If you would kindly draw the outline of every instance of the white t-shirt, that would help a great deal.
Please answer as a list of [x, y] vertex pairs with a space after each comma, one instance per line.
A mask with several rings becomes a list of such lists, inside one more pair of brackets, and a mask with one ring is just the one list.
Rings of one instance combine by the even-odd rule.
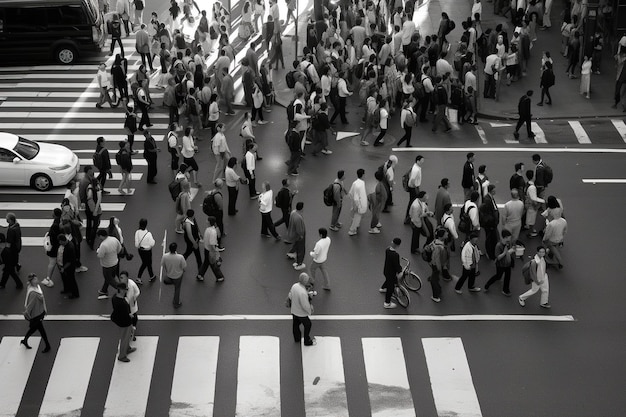
[[327, 259], [329, 248], [332, 240], [328, 237], [325, 238], [322, 238], [316, 242], [313, 251], [309, 253], [312, 257], [314, 262], [319, 263], [324, 263]]
[[388, 127], [388, 120], [389, 114], [385, 108], [380, 108], [380, 128], [383, 129], [387, 129]]

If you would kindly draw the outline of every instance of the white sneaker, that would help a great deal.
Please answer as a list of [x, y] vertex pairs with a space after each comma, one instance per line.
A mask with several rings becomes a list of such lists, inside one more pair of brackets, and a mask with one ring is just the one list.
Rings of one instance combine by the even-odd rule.
[[377, 228], [373, 228], [369, 230], [368, 229], [368, 233], [373, 234], [379, 234], [382, 232]]
[[80, 267], [76, 268], [75, 272], [84, 272], [88, 271], [88, 268], [86, 266], [82, 265]]
[[54, 286], [54, 283], [50, 278], [46, 277], [41, 282], [41, 284], [46, 286], [50, 288]]
[[520, 297], [518, 297], [518, 301], [520, 305], [520, 306], [524, 307], [525, 305], [525, 300], [524, 300]]
[[397, 308], [397, 304], [391, 302], [389, 303], [384, 303], [383, 305], [385, 309], [392, 309]]
[[302, 270], [306, 268], [306, 265], [304, 263], [294, 266], [294, 269], [300, 271], [298, 270]]

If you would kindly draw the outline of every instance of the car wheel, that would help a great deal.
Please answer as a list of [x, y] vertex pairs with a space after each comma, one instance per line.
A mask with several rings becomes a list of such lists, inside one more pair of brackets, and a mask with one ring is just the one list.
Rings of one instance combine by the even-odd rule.
[[34, 175], [31, 179], [31, 187], [39, 191], [48, 191], [53, 185], [51, 180], [49, 176], [45, 174], [40, 173]]
[[60, 63], [68, 65], [74, 63], [77, 57], [77, 53], [74, 47], [67, 45], [69, 46], [62, 46], [57, 49], [55, 53], [56, 60]]

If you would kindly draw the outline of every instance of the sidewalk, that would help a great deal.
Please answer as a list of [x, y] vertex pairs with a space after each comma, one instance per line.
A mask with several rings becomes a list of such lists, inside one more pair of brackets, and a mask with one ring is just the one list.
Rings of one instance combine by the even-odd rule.
[[[532, 110], [533, 119], [553, 119], [603, 117], [625, 117], [621, 109], [612, 109], [616, 70], [611, 52], [606, 42], [600, 68], [601, 75], [591, 74], [591, 99], [587, 99], [579, 93], [580, 83], [580, 63], [576, 72], [578, 78], [570, 79], [566, 76], [567, 60], [560, 54], [561, 40], [560, 28], [561, 22], [559, 17], [563, 8], [562, 2], [554, 2], [551, 15], [552, 27], [546, 31], [537, 30], [537, 39], [531, 53], [526, 76], [508, 86], [503, 82], [500, 91], [499, 101], [483, 98], [482, 93], [484, 78], [482, 61], [478, 60], [479, 98], [479, 117], [493, 119], [517, 119], [517, 105], [520, 98], [529, 89], [534, 90]], [[541, 56], [544, 50], [550, 51], [554, 63], [555, 85], [550, 90], [554, 105], [536, 106], [540, 99]], [[510, 36], [513, 29], [509, 19], [493, 14], [493, 3], [485, 1], [483, 5], [482, 27], [495, 29], [496, 25], [506, 21], [510, 28]]]

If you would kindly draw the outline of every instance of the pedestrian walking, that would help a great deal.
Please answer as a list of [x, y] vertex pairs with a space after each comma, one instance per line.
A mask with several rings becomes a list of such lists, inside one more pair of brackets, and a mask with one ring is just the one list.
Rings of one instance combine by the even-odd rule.
[[309, 275], [303, 272], [299, 276], [298, 282], [293, 284], [288, 294], [288, 304], [293, 318], [292, 329], [295, 343], [300, 343], [302, 336], [300, 325], [302, 325], [304, 330], [304, 346], [311, 346], [316, 344], [315, 337], [311, 337], [310, 334], [312, 325], [309, 316], [313, 314], [313, 307], [311, 303], [311, 296], [316, 293], [309, 291], [310, 281]]
[[[108, 150], [105, 146], [106, 139], [101, 136], [97, 138], [97, 145], [95, 151], [92, 158], [94, 165], [99, 171], [97, 178], [103, 190], [106, 182], [107, 177], [112, 179], [112, 168], [110, 159], [110, 155]], [[103, 194], [108, 194], [108, 191], [103, 191]]]
[[130, 340], [136, 341], [136, 334], [138, 319], [138, 298], [141, 293], [139, 288], [134, 279], [130, 279], [128, 271], [120, 271], [119, 282], [127, 284], [127, 290], [125, 298], [130, 307], [131, 323], [131, 333]]
[[581, 67], [581, 73], [580, 94], [584, 94], [587, 99], [590, 99], [590, 85], [591, 77], [592, 69], [591, 71], [592, 62], [588, 56], [585, 56]]
[[553, 174], [552, 169], [546, 165], [539, 154], [533, 154], [532, 157], [533, 164], [535, 165], [535, 184], [537, 188], [537, 193], [539, 197], [544, 198], [546, 190], [548, 186], [552, 181]]
[[326, 155], [332, 154], [332, 151], [328, 150], [328, 134], [327, 130], [331, 128], [328, 118], [328, 107], [326, 102], [321, 102], [319, 105], [319, 110], [317, 111], [312, 119], [311, 127], [313, 135], [312, 154], [315, 157], [320, 152]]
[[214, 188], [206, 193], [202, 206], [203, 213], [208, 216], [212, 216], [215, 218], [217, 227], [219, 231], [218, 236], [218, 244], [220, 251], [224, 250], [221, 244], [221, 238], [225, 235], [223, 219], [224, 209], [223, 195], [221, 191], [223, 187], [223, 180], [218, 178], [214, 182]]
[[385, 280], [379, 290], [380, 293], [385, 293], [385, 298], [383, 306], [384, 308], [389, 309], [397, 308], [397, 304], [391, 301], [391, 298], [402, 272], [402, 267], [400, 263], [400, 256], [397, 251], [401, 243], [401, 238], [396, 237], [392, 240], [392, 244], [385, 250], [385, 256], [383, 272]]
[[155, 178], [157, 174], [157, 155], [161, 150], [157, 145], [155, 140], [147, 128], [143, 133], [145, 138], [144, 143], [144, 151], [143, 155], [147, 162], [148, 171], [147, 174], [147, 184], [156, 184], [157, 182]]
[[197, 278], [198, 281], [204, 281], [204, 276], [209, 266], [216, 278], [216, 282], [224, 282], [224, 276], [220, 268], [222, 261], [219, 253], [221, 249], [218, 242], [221, 234], [214, 216], [208, 216], [208, 227], [205, 229], [203, 238], [204, 254], [204, 261], [198, 273]]
[[134, 16], [134, 25], [137, 26], [142, 24], [143, 22], [143, 13], [145, 6], [144, 0], [133, 0]]
[[387, 102], [385, 98], [381, 98], [379, 105], [379, 123], [378, 127], [381, 131], [374, 141], [373, 146], [382, 146], [384, 143], [384, 138], [386, 134], [388, 126], [389, 113], [386, 108]]
[[116, 43], [119, 45], [122, 57], [124, 57], [124, 48], [121, 40], [122, 32], [120, 18], [117, 14], [113, 14], [112, 19], [108, 24], [108, 30], [111, 35], [111, 41], [109, 57], [113, 55]]
[[511, 270], [513, 266], [513, 258], [515, 254], [514, 244], [511, 240], [511, 231], [504, 229], [501, 233], [501, 240], [496, 244], [494, 252], [495, 254], [495, 259], [496, 272], [486, 283], [484, 287], [485, 292], [489, 291], [489, 287], [504, 276], [502, 292], [507, 297], [511, 296], [510, 287]]
[[448, 230], [440, 228], [436, 230], [434, 242], [433, 240], [432, 244], [431, 260], [429, 263], [432, 272], [430, 277], [428, 279], [431, 285], [432, 293], [431, 300], [437, 303], [441, 302], [441, 295], [442, 291], [440, 281], [440, 277], [443, 272], [444, 278], [450, 275], [446, 266], [449, 262], [449, 250], [445, 242], [447, 231]]
[[392, 195], [395, 184], [395, 167], [397, 166], [398, 160], [395, 155], [390, 155], [388, 159], [379, 169], [383, 174], [383, 184], [387, 193], [387, 198], [386, 198], [382, 212], [386, 213], [390, 212], [388, 208], [394, 205]]
[[149, 127], [153, 126], [150, 120], [149, 114], [149, 110], [151, 105], [151, 100], [150, 100], [146, 89], [137, 83], [133, 83], [131, 86], [136, 105], [141, 112], [141, 116], [138, 127], [138, 131], [143, 131], [145, 126]]
[[284, 178], [282, 181], [282, 186], [275, 198], [274, 202], [276, 207], [280, 209], [282, 214], [281, 218], [274, 223], [275, 228], [284, 223], [286, 228], [289, 229], [289, 222], [290, 214], [292, 210], [292, 204], [293, 198], [298, 191], [289, 189], [290, 183], [288, 178]]
[[57, 257], [59, 246], [58, 236], [61, 234], [61, 220], [62, 210], [56, 207], [53, 211], [53, 221], [44, 239], [44, 249], [46, 249], [46, 254], [48, 258], [47, 274], [45, 279], [40, 283], [50, 287], [54, 286], [54, 282], [52, 280], [54, 270], [57, 266]]
[[428, 196], [425, 191], [420, 191], [411, 206], [409, 212], [409, 217], [411, 221], [412, 234], [410, 251], [413, 254], [421, 253], [419, 242], [420, 236], [426, 236], [426, 241], [425, 245], [429, 244], [434, 238], [433, 227], [428, 217], [432, 217], [434, 213], [428, 210], [427, 204]]
[[294, 121], [289, 122], [289, 127], [285, 135], [285, 139], [289, 149], [290, 153], [290, 159], [286, 162], [287, 166], [287, 174], [293, 176], [299, 175], [298, 170], [299, 165], [302, 155], [302, 143], [300, 134], [296, 130], [297, 123], [294, 119]]
[[199, 227], [195, 218], [195, 212], [193, 209], [189, 209], [185, 212], [186, 216], [183, 222], [184, 238], [186, 245], [186, 249], [183, 255], [185, 260], [193, 253], [195, 257], [198, 271], [201, 269], [202, 261], [201, 253], [199, 248], [200, 238], [200, 234]]
[[522, 225], [522, 218], [524, 211], [524, 203], [519, 198], [517, 190], [511, 190], [511, 199], [505, 203], [502, 215], [502, 220], [503, 228], [509, 230], [512, 236], [511, 240], [515, 244], [517, 243]]
[[134, 236], [134, 241], [135, 247], [138, 251], [139, 256], [141, 260], [141, 265], [138, 271], [136, 282], [140, 285], [142, 282], [141, 277], [143, 276], [143, 272], [147, 269], [149, 277], [149, 281], [152, 282], [156, 279], [156, 275], [154, 273], [152, 265], [152, 250], [156, 243], [154, 238], [151, 232], [147, 230], [148, 220], [142, 217], [139, 221], [138, 231], [137, 229]]
[[172, 171], [173, 177], [175, 178], [179, 168], [180, 154], [180, 146], [178, 140], [178, 136], [176, 133], [176, 124], [170, 124], [168, 132], [166, 136], [167, 140], [167, 148], [171, 158], [170, 163], [170, 167]]
[[125, 133], [127, 134], [127, 140], [129, 144], [129, 149], [131, 154], [136, 154], [138, 151], [133, 150], [134, 136], [137, 131], [137, 115], [135, 112], [134, 106], [131, 104], [129, 104], [126, 109], [126, 112], [124, 126]]
[[75, 278], [76, 268], [76, 262], [77, 258], [74, 243], [67, 238], [65, 234], [59, 233], [57, 240], [59, 245], [56, 258], [57, 264], [62, 277], [63, 287], [62, 294], [67, 294], [66, 298], [71, 299], [79, 298], [79, 289]]
[[[130, 194], [131, 192], [131, 173], [133, 169], [132, 157], [130, 149], [130, 144], [126, 141], [119, 141], [119, 147], [120, 149], [117, 153], [115, 157], [117, 163], [120, 168], [121, 172], [122, 178], [118, 187], [118, 192], [123, 195]], [[126, 188], [126, 191], [123, 189]]]
[[348, 234], [352, 236], [356, 235], [363, 215], [367, 212], [368, 203], [367, 200], [367, 195], [364, 181], [362, 178], [366, 170], [359, 168], [357, 171], [357, 179], [352, 184], [348, 194], [352, 203], [351, 213], [352, 219]]
[[447, 116], [446, 111], [448, 103], [448, 94], [441, 77], [437, 76], [435, 80], [436, 85], [433, 94], [433, 100], [436, 106], [436, 112], [435, 116], [433, 120], [433, 124], [432, 131], [436, 132], [439, 124], [443, 122], [445, 128], [445, 132], [449, 132], [452, 128]]
[[274, 201], [273, 192], [269, 183], [270, 182], [263, 182], [262, 186], [263, 192], [258, 195], [259, 205], [259, 211], [261, 214], [261, 235], [264, 237], [270, 237], [270, 233], [278, 242], [281, 238], [276, 231], [271, 217]]
[[567, 49], [568, 66], [566, 70], [567, 75], [571, 79], [577, 78], [575, 75], [576, 68], [578, 64], [580, 55], [581, 44], [580, 39], [580, 35], [578, 31], [575, 31], [572, 39], [570, 39]]
[[339, 170], [337, 173], [337, 178], [333, 182], [333, 203], [332, 208], [331, 223], [329, 229], [333, 231], [339, 231], [343, 224], [339, 222], [339, 216], [340, 216], [343, 204], [343, 198], [348, 194], [343, 184], [343, 179], [345, 174], [343, 170]]
[[496, 256], [495, 250], [498, 240], [498, 227], [500, 219], [500, 214], [495, 200], [496, 186], [493, 184], [488, 184], [487, 189], [488, 193], [479, 208], [479, 220], [481, 228], [485, 231], [486, 238], [485, 243], [486, 253], [489, 259], [494, 260]]
[[28, 344], [28, 340], [35, 331], [39, 332], [45, 344], [42, 354], [51, 351], [51, 346], [48, 339], [46, 331], [43, 325], [44, 318], [47, 313], [47, 309], [44, 295], [40, 285], [36, 274], [30, 273], [27, 279], [27, 291], [24, 306], [24, 318], [29, 321], [29, 329], [20, 343], [27, 349], [33, 348]]
[[122, 252], [122, 245], [120, 241], [114, 237], [109, 235], [107, 231], [103, 229], [99, 229], [97, 232], [97, 236], [101, 241], [96, 253], [101, 265], [104, 281], [103, 285], [98, 293], [98, 299], [101, 300], [109, 298], [108, 293], [109, 286], [116, 288], [116, 279], [119, 275], [119, 257]]
[[528, 90], [525, 95], [520, 98], [518, 105], [518, 112], [519, 116], [517, 124], [514, 132], [514, 136], [515, 140], [519, 140], [519, 135], [518, 131], [525, 122], [529, 139], [533, 139], [536, 135], [532, 132], [531, 121], [532, 116], [531, 111], [531, 98], [533, 94], [533, 90]]
[[116, 54], [115, 60], [111, 67], [111, 72], [113, 84], [114, 88], [119, 92], [120, 99], [128, 105], [128, 88], [127, 73], [128, 63], [127, 59], [122, 57], [120, 54]]
[[407, 205], [404, 224], [410, 224], [409, 211], [411, 206], [415, 199], [416, 199], [419, 192], [422, 181], [422, 166], [425, 160], [422, 155], [417, 155], [410, 171], [408, 180], [407, 185], [409, 196], [409, 201]]
[[226, 164], [232, 155], [227, 142], [225, 134], [225, 126], [223, 123], [219, 123], [216, 128], [217, 132], [212, 139], [212, 151], [216, 159], [216, 163], [214, 171], [213, 181], [215, 181], [219, 178], [221, 179], [225, 178], [225, 170]]
[[2, 264], [4, 264], [2, 276], [0, 283], [0, 289], [4, 289], [9, 277], [13, 278], [16, 284], [18, 290], [23, 288], [23, 284], [16, 270], [17, 260], [16, 262], [15, 252], [11, 250], [11, 248], [4, 233], [0, 233], [0, 260]]
[[[183, 180], [181, 183], [181, 191], [177, 197], [175, 204], [176, 213], [175, 224], [175, 232], [178, 234], [184, 234], [183, 223], [185, 219], [185, 216], [188, 210], [191, 209], [191, 196], [190, 185], [189, 181]], [[187, 166], [185, 164], [181, 164], [181, 169]]]
[[165, 277], [162, 282], [167, 285], [174, 285], [174, 291], [173, 302], [174, 308], [178, 308], [183, 305], [180, 299], [181, 285], [184, 272], [187, 266], [187, 264], [184, 256], [177, 253], [177, 242], [172, 242], [169, 246], [169, 252], [163, 255], [161, 261], [161, 265], [164, 269]]
[[129, 37], [131, 31], [129, 26], [130, 12], [130, 7], [129, 0], [118, 0], [116, 3], [116, 11], [118, 15], [121, 19], [126, 33], [126, 37]]
[[411, 142], [412, 129], [415, 124], [416, 120], [416, 115], [412, 107], [410, 100], [404, 100], [402, 106], [400, 123], [405, 132], [401, 139], [397, 142], [396, 146], [400, 146], [404, 142], [406, 142], [406, 148], [411, 146], [410, 142]]
[[551, 308], [549, 301], [549, 282], [548, 275], [546, 271], [546, 260], [545, 262], [546, 249], [542, 246], [538, 246], [536, 253], [529, 265], [529, 273], [531, 281], [531, 288], [527, 291], [518, 297], [519, 304], [524, 307], [528, 298], [540, 291], [540, 306], [547, 309]]
[[440, 182], [436, 196], [435, 203], [435, 207], [434, 216], [438, 226], [442, 224], [442, 219], [445, 213], [445, 208], [447, 204], [451, 204], [451, 199], [450, 194], [448, 190], [450, 186], [448, 178], [443, 178]]
[[458, 294], [462, 294], [462, 288], [466, 280], [468, 281], [468, 288], [470, 292], [479, 292], [481, 288], [475, 286], [475, 279], [478, 272], [478, 263], [480, 259], [479, 251], [477, 245], [479, 235], [479, 231], [474, 231], [469, 234], [469, 239], [463, 247], [461, 254], [461, 258], [463, 271], [461, 276], [455, 286], [455, 292]]
[[310, 270], [311, 278], [314, 284], [317, 271], [320, 270], [323, 278], [323, 289], [329, 291], [331, 290], [329, 276], [325, 265], [328, 257], [329, 248], [332, 240], [329, 238], [327, 229], [322, 227], [317, 230], [320, 238], [316, 243], [313, 250], [309, 253], [312, 259]]
[[[103, 195], [103, 190], [101, 184], [93, 176], [88, 174], [88, 184], [86, 188], [85, 208], [86, 220], [86, 240], [89, 247], [93, 250], [102, 212], [101, 204]], [[90, 171], [87, 166], [87, 171]]]
[[538, 197], [537, 188], [534, 182], [534, 170], [527, 170], [526, 173], [527, 182], [526, 193], [526, 197], [524, 202], [525, 214], [525, 228], [530, 230], [528, 237], [536, 237], [538, 233], [535, 227], [538, 210], [545, 204], [545, 199]]
[[462, 180], [461, 184], [463, 188], [464, 192], [464, 199], [467, 200], [469, 199], [471, 194], [474, 190], [476, 180], [474, 166], [473, 162], [474, 162], [475, 155], [472, 151], [466, 154], [466, 161], [464, 164], [462, 174]]
[[[334, 109], [334, 112], [330, 120], [331, 126], [338, 115], [341, 119], [342, 124], [346, 125], [348, 122], [346, 116], [346, 106], [347, 100], [353, 93], [348, 88], [346, 79], [347, 75], [344, 71], [340, 71], [338, 75], [337, 87], [338, 95], [338, 107]], [[292, 0], [291, 3], [295, 3]]]
[[293, 266], [295, 270], [302, 270], [306, 268], [306, 266], [303, 261], [305, 253], [306, 229], [302, 213], [304, 203], [299, 201], [296, 205], [296, 209], [291, 212], [290, 217], [288, 230], [287, 241], [292, 242], [293, 244], [289, 252], [287, 253], [287, 257], [294, 260]]
[[198, 148], [195, 144], [195, 141], [193, 136], [194, 130], [190, 127], [186, 127], [182, 141], [182, 145], [180, 153], [182, 154], [184, 164], [188, 167], [193, 179], [193, 182], [196, 187], [202, 187], [202, 184], [198, 182], [197, 175], [199, 168], [197, 163], [195, 159], [195, 153], [198, 152]]
[[545, 64], [545, 69], [543, 69], [540, 82], [541, 92], [541, 99], [537, 106], [543, 106], [544, 100], [544, 96], [547, 96], [548, 101], [545, 104], [552, 105], [552, 99], [549, 90], [555, 83], [555, 78], [551, 62], [546, 60]]
[[151, 71], [154, 71], [152, 63], [152, 56], [150, 50], [150, 38], [148, 33], [146, 30], [146, 24], [141, 24], [139, 30], [135, 33], [136, 39], [136, 51], [140, 56], [142, 61], [142, 65], [146, 66], [146, 60]]
[[122, 362], [131, 362], [127, 355], [137, 350], [130, 345], [132, 334], [132, 316], [129, 303], [126, 299], [128, 288], [127, 283], [123, 282], [119, 282], [116, 286], [117, 291], [115, 295], [112, 299], [112, 303], [113, 311], [110, 317], [112, 322], [116, 324], [120, 329], [120, 336], [118, 356], [118, 360]]
[[567, 232], [567, 221], [562, 217], [558, 217], [552, 220], [547, 221], [542, 242], [546, 249], [547, 259], [545, 259], [547, 265], [551, 265], [563, 269], [563, 263], [560, 248], [563, 244], [564, 237]]
[[244, 184], [248, 181], [236, 173], [237, 159], [238, 158], [232, 157], [228, 161], [227, 166], [225, 170], [225, 180], [228, 192], [229, 199], [228, 202], [228, 216], [234, 216], [238, 211], [236, 208], [236, 203], [239, 191], [239, 183]]
[[387, 191], [383, 183], [384, 179], [384, 173], [380, 170], [375, 171], [375, 178], [377, 181], [374, 192], [368, 195], [368, 205], [372, 211], [372, 216], [368, 233], [373, 234], [379, 234], [382, 227], [380, 221], [380, 217], [387, 200]]

